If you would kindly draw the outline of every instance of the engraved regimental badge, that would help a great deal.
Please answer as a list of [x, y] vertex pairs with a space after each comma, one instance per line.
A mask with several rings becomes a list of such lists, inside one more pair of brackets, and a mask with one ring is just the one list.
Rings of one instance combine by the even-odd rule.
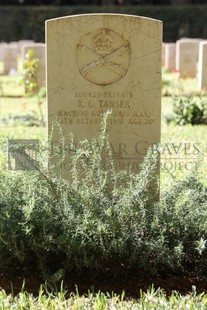
[[123, 39], [121, 35], [110, 29], [104, 28], [87, 34], [82, 38], [81, 42], [77, 46], [77, 65], [80, 72], [83, 77], [87, 80], [95, 84], [102, 85], [108, 85], [116, 82], [120, 80], [124, 77], [128, 70], [130, 63], [130, 55], [131, 55], [129, 42]]

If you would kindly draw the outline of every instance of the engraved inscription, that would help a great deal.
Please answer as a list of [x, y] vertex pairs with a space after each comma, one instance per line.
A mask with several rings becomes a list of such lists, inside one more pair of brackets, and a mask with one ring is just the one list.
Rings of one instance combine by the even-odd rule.
[[95, 31], [91, 33], [86, 34], [85, 36], [77, 46], [77, 65], [80, 72], [83, 77], [87, 80], [95, 84], [102, 85], [107, 85], [112, 84], [120, 80], [124, 77], [128, 70], [130, 63], [130, 47], [129, 42], [123, 39], [121, 35], [110, 29], [103, 28]]
[[59, 124], [72, 125], [76, 124], [83, 125], [99, 125], [103, 116], [106, 111], [111, 110], [112, 114], [108, 122], [111, 125], [125, 125], [134, 127], [134, 125], [141, 125], [143, 126], [148, 125], [150, 126], [154, 124], [155, 120], [153, 117], [151, 112], [142, 105], [139, 109], [136, 108], [137, 104], [133, 92], [129, 91], [129, 92], [120, 91], [112, 92], [109, 91], [99, 92], [76, 91], [74, 94], [74, 109], [59, 109], [57, 115], [57, 120], [61, 123]]

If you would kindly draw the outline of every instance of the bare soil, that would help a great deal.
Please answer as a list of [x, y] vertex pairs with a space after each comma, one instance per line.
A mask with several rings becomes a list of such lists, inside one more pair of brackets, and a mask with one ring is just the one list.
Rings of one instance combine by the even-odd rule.
[[[81, 276], [66, 277], [64, 280], [64, 286], [67, 291], [75, 293], [78, 287], [79, 294], [87, 294], [89, 290], [97, 293], [100, 290], [105, 293], [109, 293], [113, 292], [120, 295], [125, 290], [125, 296], [129, 298], [131, 297], [135, 298], [139, 298], [140, 289], [145, 292], [153, 285], [155, 289], [159, 288], [164, 289], [167, 295], [170, 295], [172, 291], [176, 290], [182, 294], [186, 294], [192, 291], [192, 286], [196, 286], [197, 293], [203, 292], [207, 293], [207, 279], [198, 277], [170, 276], [163, 277], [157, 276], [147, 278], [145, 277], [141, 277], [137, 274], [132, 274], [127, 277], [126, 275], [117, 279], [103, 276], [99, 277], [87, 274], [80, 277]], [[39, 275], [27, 270], [18, 270], [17, 274], [6, 272], [0, 272], [0, 289], [4, 289], [7, 294], [12, 293], [17, 294], [21, 291], [23, 282], [25, 282], [25, 291], [38, 295], [38, 291], [41, 284], [46, 285]], [[50, 290], [51, 286], [47, 284], [47, 288]], [[56, 285], [60, 289], [60, 283]]]

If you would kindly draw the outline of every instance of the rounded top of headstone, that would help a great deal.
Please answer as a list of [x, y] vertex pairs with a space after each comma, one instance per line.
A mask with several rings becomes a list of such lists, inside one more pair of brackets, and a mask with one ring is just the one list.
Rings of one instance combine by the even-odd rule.
[[111, 17], [119, 17], [126, 18], [128, 19], [133, 18], [150, 21], [153, 22], [162, 24], [163, 22], [160, 20], [154, 19], [149, 17], [134, 15], [128, 14], [110, 13], [92, 13], [88, 14], [81, 14], [65, 16], [51, 19], [45, 21], [47, 22], [45, 23], [57, 21], [62, 21], [66, 19], [86, 18], [97, 17], [104, 17], [102, 18]]

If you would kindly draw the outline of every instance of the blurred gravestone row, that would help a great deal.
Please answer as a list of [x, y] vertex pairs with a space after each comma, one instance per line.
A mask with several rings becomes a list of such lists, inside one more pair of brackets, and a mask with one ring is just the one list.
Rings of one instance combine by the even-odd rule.
[[46, 76], [45, 65], [45, 43], [37, 43], [31, 40], [19, 40], [21, 41], [8, 43], [2, 42], [0, 44], [0, 60], [1, 64], [0, 69], [0, 75], [7, 75], [14, 76], [19, 74], [22, 68], [22, 65], [28, 51], [31, 50], [34, 52], [33, 57], [38, 59], [38, 66], [37, 75], [38, 87], [45, 87]]
[[162, 59], [162, 63], [165, 69], [171, 72], [176, 72], [180, 78], [197, 78], [198, 91], [207, 90], [207, 40], [187, 38], [182, 38], [174, 43], [163, 43]]
[[[207, 40], [186, 38], [182, 38], [174, 43], [163, 43], [162, 61], [164, 68], [170, 72], [176, 72], [180, 78], [197, 78], [198, 91], [207, 90]], [[45, 43], [36, 43], [31, 40], [20, 40], [22, 41], [8, 43], [2, 42], [0, 44], [0, 61], [2, 65], [0, 67], [0, 74], [7, 75], [17, 75], [25, 58], [25, 56], [29, 49], [33, 50], [35, 58], [39, 59], [37, 78], [40, 87], [45, 87], [46, 74], [45, 71]]]

